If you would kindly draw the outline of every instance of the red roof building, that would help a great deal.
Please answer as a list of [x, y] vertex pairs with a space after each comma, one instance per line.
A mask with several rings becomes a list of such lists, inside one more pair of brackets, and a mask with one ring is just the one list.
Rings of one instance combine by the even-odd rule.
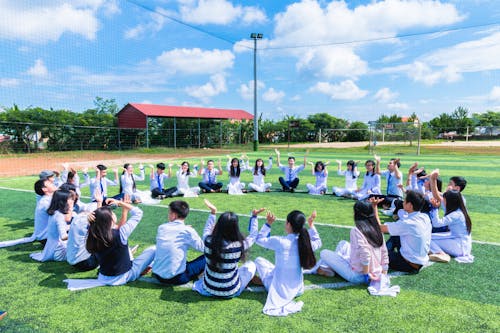
[[253, 120], [253, 115], [243, 110], [209, 108], [178, 106], [169, 106], [150, 104], [129, 103], [117, 113], [118, 121], [118, 126], [121, 128], [130, 128], [147, 129], [147, 118], [177, 118], [210, 119], [222, 119], [245, 120]]

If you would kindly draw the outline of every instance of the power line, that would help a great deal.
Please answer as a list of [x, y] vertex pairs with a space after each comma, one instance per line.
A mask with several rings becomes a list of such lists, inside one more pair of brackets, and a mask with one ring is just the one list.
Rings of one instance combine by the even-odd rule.
[[[347, 45], [352, 44], [374, 42], [388, 40], [406, 38], [418, 36], [430, 35], [438, 33], [454, 32], [479, 28], [490, 27], [500, 25], [500, 22], [489, 22], [491, 23], [480, 24], [461, 27], [451, 28], [404, 34], [393, 36], [381, 37], [365, 39], [352, 40], [337, 42], [322, 42], [297, 45], [292, 45], [277, 47], [263, 47], [259, 48], [259, 51], [266, 50], [279, 50], [315, 47], [337, 45]], [[185, 26], [202, 33], [231, 44], [234, 45], [238, 42], [227, 38], [226, 38], [212, 32], [165, 14], [145, 5], [139, 3], [134, 0], [125, 0], [128, 2], [148, 11], [162, 16], [172, 21]], [[249, 49], [253, 49], [253, 47], [249, 45], [239, 44], [239, 46]]]
[[[125, 0], [128, 2], [150, 12], [157, 14], [166, 18], [172, 21], [185, 26], [202, 33], [231, 44], [232, 45], [236, 44], [236, 41], [234, 41], [216, 34], [207, 30], [201, 28], [165, 14], [145, 5], [144, 5], [133, 0]], [[249, 46], [242, 45], [240, 46], [245, 48], [252, 49], [253, 48]]]
[[417, 36], [436, 34], [436, 33], [453, 32], [471, 29], [500, 25], [500, 22], [493, 22], [491, 23], [481, 24], [468, 26], [464, 27], [451, 28], [432, 31], [428, 31], [415, 33], [411, 33], [394, 36], [382, 37], [367, 39], [354, 40], [337, 42], [329, 42], [309, 44], [297, 45], [286, 46], [280, 47], [268, 47], [260, 48], [260, 50], [272, 50], [289, 49], [298, 48], [315, 47], [335, 45], [343, 45], [361, 43], [373, 42], [387, 40], [405, 38]]

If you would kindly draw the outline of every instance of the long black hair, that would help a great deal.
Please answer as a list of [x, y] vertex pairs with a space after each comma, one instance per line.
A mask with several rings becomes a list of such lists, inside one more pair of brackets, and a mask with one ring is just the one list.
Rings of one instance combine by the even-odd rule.
[[56, 191], [55, 191], [52, 197], [51, 202], [47, 210], [47, 214], [50, 215], [54, 215], [56, 211], [58, 211], [63, 214], [67, 214], [69, 211], [68, 199], [72, 199], [75, 200], [75, 193], [71, 191], [62, 190], [58, 190]]
[[88, 234], [86, 242], [86, 248], [89, 253], [94, 253], [102, 251], [112, 246], [113, 238], [112, 228], [113, 220], [113, 212], [109, 206], [104, 206], [95, 210], [93, 214], [95, 218], [91, 221], [89, 220], [90, 224], [88, 230]]
[[449, 190], [444, 193], [443, 196], [446, 201], [446, 209], [445, 216], [459, 209], [461, 210], [465, 218], [466, 225], [468, 233], [470, 234], [472, 225], [470, 217], [463, 201], [463, 198], [460, 192], [455, 190]]
[[[241, 170], [240, 166], [240, 162], [238, 158], [233, 158], [231, 159], [230, 170], [230, 176], [233, 177], [239, 177], [240, 175]], [[233, 167], [233, 162], [235, 161], [239, 162], [238, 163], [237, 167]]]
[[[259, 168], [262, 175], [265, 176], [266, 172], [266, 169], [265, 169], [263, 160], [260, 158], [255, 161], [254, 171], [253, 173], [254, 175], [258, 175]], [[261, 161], [262, 163], [263, 164], [259, 167], [257, 164], [258, 161]]]
[[[365, 163], [365, 167], [366, 165], [366, 164], [370, 163], [374, 168], [375, 166], [375, 162], [372, 160], [367, 160]], [[372, 178], [375, 174], [375, 171], [373, 170], [371, 174], [372, 175], [370, 175], [368, 171], [366, 172], [366, 176], [372, 176]]]
[[301, 267], [306, 269], [310, 269], [316, 265], [316, 259], [312, 248], [309, 234], [305, 227], [306, 217], [301, 211], [295, 210], [288, 214], [287, 219], [287, 223], [290, 223], [293, 233], [298, 234], [298, 249]]
[[[314, 170], [315, 172], [319, 172], [323, 171], [324, 173], [325, 167], [325, 166], [323, 162], [321, 161], [317, 161], [315, 164]], [[319, 170], [318, 169], [319, 166], [321, 166], [321, 171]]]
[[181, 164], [181, 174], [182, 172], [182, 165], [186, 164], [188, 167], [186, 173], [186, 175], [190, 176], [189, 175], [191, 174], [190, 170], [190, 166], [189, 162], [185, 161], [184, 160]]
[[347, 163], [348, 167], [350, 165], [351, 167], [352, 179], [356, 179], [358, 177], [355, 174], [356, 162], [353, 160], [349, 160]]
[[373, 207], [370, 203], [363, 201], [357, 201], [354, 205], [354, 220], [356, 228], [364, 235], [369, 244], [376, 248], [382, 247], [384, 239], [382, 232], [379, 224], [374, 215]]
[[[136, 188], [136, 185], [135, 180], [133, 172], [130, 176], [133, 182], [133, 189], [135, 192]], [[125, 169], [126, 169], [132, 164], [128, 163], [125, 163], [123, 167]], [[120, 178], [120, 192], [121, 194], [123, 190], [123, 186]], [[123, 170], [122, 173], [123, 176], [127, 170]]]
[[209, 239], [211, 246], [210, 245], [211, 253], [206, 256], [210, 258], [212, 268], [219, 269], [223, 261], [222, 255], [224, 251], [224, 248], [227, 243], [239, 242], [241, 247], [241, 255], [240, 260], [244, 261], [245, 259], [244, 243], [245, 238], [240, 231], [238, 221], [238, 216], [232, 212], [225, 212], [220, 215], [211, 235]]

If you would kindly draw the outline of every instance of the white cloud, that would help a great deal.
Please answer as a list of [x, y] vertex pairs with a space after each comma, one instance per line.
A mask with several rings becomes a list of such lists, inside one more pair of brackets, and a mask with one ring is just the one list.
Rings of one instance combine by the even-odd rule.
[[[148, 34], [152, 34], [161, 31], [165, 23], [166, 18], [162, 15], [158, 13], [149, 13], [147, 23], [139, 24], [133, 28], [127, 29], [124, 33], [124, 37], [127, 39], [136, 39], [141, 38]], [[161, 13], [167, 13], [160, 8], [155, 9]]]
[[289, 99], [292, 101], [298, 101], [302, 99], [303, 98], [299, 95], [295, 95]]
[[310, 71], [321, 77], [330, 78], [337, 76], [354, 78], [367, 72], [367, 63], [360, 58], [351, 48], [335, 46], [323, 46], [325, 47], [311, 48], [303, 53], [297, 64], [297, 69], [300, 71]]
[[19, 85], [20, 83], [21, 82], [17, 79], [13, 78], [0, 78], [0, 87], [4, 88], [15, 87]]
[[139, 103], [141, 104], [154, 104], [149, 100], [144, 100]]
[[28, 69], [27, 74], [28, 74], [35, 77], [46, 77], [48, 74], [48, 70], [45, 65], [42, 59], [37, 59], [32, 67]]
[[389, 88], [385, 87], [378, 90], [374, 97], [377, 102], [382, 103], [386, 103], [395, 99], [399, 94], [395, 92], [392, 92]]
[[[241, 84], [239, 88], [237, 90], [241, 97], [245, 100], [249, 100], [253, 99], [254, 95], [254, 80], [250, 80], [247, 84]], [[261, 81], [257, 80], [257, 90], [265, 88], [265, 84]]]
[[409, 108], [409, 106], [405, 103], [391, 103], [387, 105], [388, 108], [394, 110], [408, 110]]
[[[327, 78], [338, 77], [356, 78], [367, 73], [368, 65], [355, 51], [363, 44], [332, 45], [335, 43], [391, 37], [396, 37], [398, 33], [410, 28], [435, 27], [441, 27], [455, 23], [465, 19], [458, 12], [454, 5], [431, 0], [398, 0], [372, 1], [365, 5], [355, 6], [348, 5], [347, 1], [332, 1], [326, 4], [322, 1], [308, 0], [303, 0], [287, 6], [285, 11], [275, 16], [274, 39], [268, 42], [268, 47], [273, 48], [306, 45], [324, 45], [322, 46], [287, 49], [283, 52], [298, 58], [297, 69], [311, 72], [314, 76]], [[242, 45], [250, 45], [242, 42], [234, 46], [235, 52], [245, 51]], [[376, 43], [393, 43], [397, 40], [384, 40]]]
[[282, 102], [280, 101], [284, 98], [285, 94], [283, 91], [277, 91], [273, 88], [271, 86], [262, 96], [263, 100], [268, 102], [277, 103]]
[[493, 101], [497, 101], [500, 102], [500, 86], [494, 86], [491, 91], [489, 95], [489, 99]]
[[210, 77], [210, 81], [205, 84], [201, 86], [197, 86], [187, 87], [185, 91], [187, 94], [200, 100], [204, 103], [209, 103], [211, 97], [217, 96], [219, 94], [227, 91], [226, 83], [224, 75], [220, 74], [215, 74]]
[[200, 24], [214, 24], [225, 25], [240, 20], [245, 24], [256, 23], [264, 23], [267, 19], [265, 13], [260, 9], [256, 7], [235, 6], [230, 2], [226, 0], [181, 0], [180, 11], [181, 19], [189, 23]]
[[368, 94], [368, 91], [362, 90], [351, 80], [345, 80], [336, 85], [325, 82], [319, 82], [314, 86], [309, 89], [309, 91], [321, 93], [330, 96], [331, 99], [336, 100], [336, 99], [343, 100], [355, 100], [360, 99], [364, 97]]
[[479, 39], [461, 43], [429, 53], [420, 57], [412, 63], [383, 69], [378, 71], [374, 71], [374, 73], [402, 73], [408, 76], [416, 82], [421, 82], [430, 86], [442, 81], [450, 83], [456, 82], [462, 79], [462, 73], [487, 71], [492, 70], [500, 70], [500, 58], [495, 55], [500, 55], [500, 32], [494, 30], [491, 34]]
[[157, 64], [161, 66], [163, 70], [169, 73], [202, 74], [212, 74], [219, 73], [229, 68], [232, 68], [234, 61], [234, 55], [231, 51], [215, 49], [211, 51], [205, 51], [198, 48], [190, 49], [175, 49], [171, 51], [166, 51], [156, 58]]
[[57, 41], [63, 33], [71, 33], [79, 35], [88, 40], [94, 40], [99, 26], [96, 16], [98, 7], [102, 5], [102, 1], [82, 1], [62, 3], [60, 1], [44, 2], [38, 6], [31, 2], [29, 4], [9, 1], [0, 1], [0, 38], [11, 40], [23, 40], [36, 43], [44, 43], [50, 41]]

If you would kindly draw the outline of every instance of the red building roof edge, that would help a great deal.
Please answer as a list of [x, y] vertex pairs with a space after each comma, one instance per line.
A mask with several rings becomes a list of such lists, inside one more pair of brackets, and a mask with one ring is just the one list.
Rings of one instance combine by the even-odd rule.
[[129, 105], [145, 115], [149, 117], [167, 117], [190, 118], [199, 118], [222, 119], [246, 119], [250, 120], [253, 119], [253, 115], [243, 110], [231, 109], [206, 108], [200, 107], [172, 106], [150, 104], [128, 103], [119, 113], [126, 109]]

